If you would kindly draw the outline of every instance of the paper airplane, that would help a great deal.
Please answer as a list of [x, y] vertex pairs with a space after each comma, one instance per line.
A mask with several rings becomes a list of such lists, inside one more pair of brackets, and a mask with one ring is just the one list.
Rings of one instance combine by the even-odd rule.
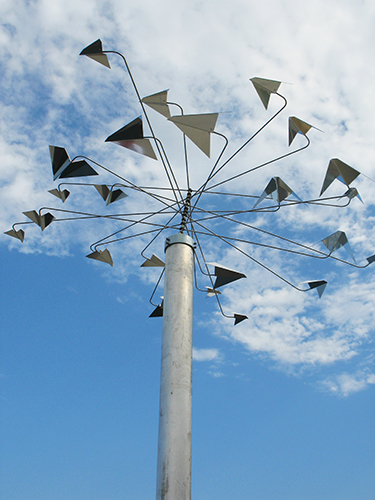
[[104, 53], [103, 52], [102, 43], [100, 39], [99, 39], [94, 42], [82, 50], [79, 55], [84, 55], [92, 59], [109, 68], [110, 69], [111, 68], [106, 54]]
[[336, 232], [322, 240], [323, 243], [331, 253], [339, 249], [339, 248], [344, 247], [347, 252], [354, 262], [356, 262], [352, 251], [345, 233], [342, 231], [336, 231]]
[[358, 197], [361, 202], [364, 203], [360, 195], [359, 194], [357, 189], [353, 187], [354, 188], [349, 188], [344, 194], [342, 197], [348, 197], [350, 200], [356, 197]]
[[22, 229], [18, 230], [12, 229], [3, 233], [5, 234], [20, 240], [22, 243], [24, 240], [25, 233]]
[[171, 117], [169, 107], [167, 103], [167, 95], [168, 89], [145, 97], [141, 99], [142, 102], [150, 107], [167, 118]]
[[40, 214], [35, 211], [28, 211], [22, 213], [27, 216], [30, 219], [36, 224], [41, 227], [42, 231], [49, 225], [50, 225], [55, 218], [51, 213], [47, 213], [43, 215], [38, 215]]
[[214, 289], [242, 278], [246, 278], [246, 275], [243, 274], [225, 267], [215, 263], [207, 263], [214, 266], [214, 275], [217, 277], [213, 287]]
[[306, 136], [307, 132], [312, 128], [321, 131], [321, 130], [303, 121], [296, 117], [289, 117], [289, 147], [298, 133], [299, 133]]
[[97, 190], [103, 199], [106, 203], [107, 206], [112, 203], [121, 199], [122, 199], [129, 196], [120, 189], [114, 189], [116, 190], [109, 189], [107, 185], [94, 185], [94, 186]]
[[234, 314], [235, 322], [234, 320], [234, 325], [236, 325], [245, 320], [249, 318], [246, 315]]
[[104, 251], [99, 250], [95, 251], [90, 254], [86, 255], [86, 257], [92, 259], [100, 261], [107, 263], [113, 267], [113, 261], [110, 253], [108, 249], [102, 250]]
[[53, 190], [49, 190], [48, 192], [60, 199], [64, 202], [70, 194], [70, 192], [66, 189], [65, 188], [62, 192], [58, 189], [51, 189]]
[[267, 109], [271, 93], [276, 93], [278, 89], [282, 82], [255, 77], [250, 79], [262, 102], [266, 110]]
[[96, 171], [84, 160], [80, 160], [71, 162], [71, 161], [67, 152], [64, 148], [59, 147], [50, 145], [49, 147], [52, 165], [53, 175], [53, 180], [60, 178], [82, 177], [89, 176], [98, 175]]
[[337, 179], [343, 183], [349, 188], [350, 183], [360, 175], [360, 172], [343, 162], [337, 158], [335, 158], [330, 160], [326, 174], [320, 194], [320, 197], [335, 179]]
[[152, 313], [151, 313], [149, 317], [162, 317], [163, 315], [163, 300], [162, 303], [156, 307]]
[[139, 267], [165, 267], [165, 263], [158, 257], [154, 254], [153, 254], [150, 259], [147, 258], [143, 264]]
[[214, 130], [218, 116], [218, 113], [214, 113], [210, 114], [203, 114], [189, 115], [173, 116], [168, 119], [171, 121], [200, 149], [210, 158], [210, 135]]
[[140, 116], [111, 135], [104, 142], [114, 142], [119, 145], [133, 151], [151, 158], [157, 160], [156, 156], [149, 139], [145, 138], [144, 139], [142, 118]]
[[325, 280], [313, 280], [311, 281], [306, 281], [302, 283], [306, 283], [309, 285], [309, 289], [316, 289], [320, 299], [326, 287], [327, 283]]
[[302, 201], [284, 181], [279, 177], [273, 177], [269, 182], [265, 189], [255, 204], [253, 209], [264, 200], [267, 196], [271, 195], [275, 203], [279, 204], [290, 195], [294, 195], [298, 200], [302, 202]]

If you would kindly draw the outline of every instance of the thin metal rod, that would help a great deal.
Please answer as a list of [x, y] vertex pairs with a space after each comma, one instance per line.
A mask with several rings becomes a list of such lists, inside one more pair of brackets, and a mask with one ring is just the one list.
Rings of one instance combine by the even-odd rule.
[[[211, 287], [214, 288], [214, 283], [212, 275], [209, 270], [209, 268], [204, 256], [203, 250], [201, 245], [197, 234], [194, 230], [195, 239], [200, 252], [207, 272], [205, 273], [204, 272], [201, 267], [198, 258], [197, 261], [199, 266], [202, 272], [202, 273], [207, 275], [210, 279]], [[219, 299], [218, 294], [214, 294], [221, 313], [224, 317], [232, 319], [235, 316], [230, 316], [224, 313], [221, 303]]]
[[[158, 235], [164, 230], [168, 228], [177, 229], [178, 226], [176, 225], [169, 226], [169, 222], [175, 217], [172, 217], [167, 224], [163, 225], [159, 224], [147, 224], [150, 225], [154, 225], [158, 226], [157, 229], [152, 230], [135, 234], [135, 235], [126, 236], [121, 238], [117, 238], [113, 240], [108, 240], [109, 237], [115, 236], [121, 232], [131, 227], [134, 227], [138, 222], [130, 225], [114, 233], [103, 238], [89, 246], [96, 249], [99, 246], [106, 245], [112, 243], [114, 243], [132, 238], [136, 236], [153, 233], [153, 232], [158, 231]], [[160, 231], [160, 227], [162, 228]]]
[[[173, 179], [177, 187], [177, 190], [179, 194], [181, 199], [180, 201], [181, 201], [183, 197], [180, 189], [178, 184], [172, 167], [170, 163], [167, 155], [165, 151], [164, 147], [162, 143], [159, 139], [155, 137], [155, 142], [160, 144], [161, 151], [163, 152], [165, 159], [171, 173]], [[167, 170], [166, 169], [166, 174], [170, 183], [177, 202], [179, 204], [175, 191]]]
[[[318, 205], [329, 206], [337, 208], [346, 207], [351, 203], [352, 199], [349, 198], [347, 202], [343, 205], [325, 203], [321, 203], [329, 200], [339, 200], [346, 197], [346, 195], [334, 196], [303, 201], [289, 200], [279, 204], [285, 206], [300, 204], [311, 204]], [[261, 197], [257, 195], [252, 195], [240, 193], [222, 192], [217, 192], [209, 190], [210, 191], [205, 191], [205, 194], [225, 196], [236, 197], [248, 198], [253, 199], [258, 199]], [[250, 209], [246, 211], [233, 211], [233, 213], [241, 213], [257, 211], [257, 210]], [[265, 208], [274, 208], [273, 206]], [[217, 213], [221, 213], [218, 210]]]
[[304, 292], [308, 291], [310, 289], [303, 289], [298, 287], [280, 275], [264, 264], [259, 261], [243, 250], [239, 247], [233, 244], [224, 237], [218, 235], [209, 229], [205, 227], [199, 223], [196, 223], [200, 226], [211, 233], [211, 235], [218, 237], [222, 241], [242, 254], [265, 269], [278, 278], [295, 289]]
[[[184, 156], [185, 158], [185, 167], [186, 173], [187, 187], [188, 191], [190, 188], [190, 184], [189, 167], [188, 163], [187, 146], [186, 135], [184, 132], [183, 134]], [[180, 110], [181, 114], [182, 117], [184, 114], [183, 108], [178, 103], [172, 102], [168, 102], [165, 104], [177, 106]]]
[[222, 185], [240, 177], [268, 165], [285, 158], [297, 153], [307, 148], [310, 144], [310, 140], [305, 134], [304, 136], [307, 140], [307, 144], [304, 146], [298, 149], [288, 153], [280, 156], [269, 161], [252, 168], [238, 174], [207, 188], [206, 191], [209, 190], [213, 189], [220, 185]]
[[[317, 253], [325, 255], [324, 253], [314, 249], [300, 243], [295, 242], [295, 241], [270, 232], [265, 230], [241, 221], [234, 219], [231, 217], [227, 217], [223, 215], [219, 216], [224, 219], [254, 230], [266, 235], [274, 237], [287, 242], [294, 245], [304, 248], [308, 250], [311, 250]], [[194, 220], [195, 223], [199, 224], [199, 220]], [[216, 216], [215, 212], [212, 214]], [[210, 213], [210, 211], [206, 212]], [[212, 232], [212, 234], [216, 234], [214, 233]]]
[[[236, 242], [241, 243], [262, 247], [294, 254], [297, 255], [305, 256], [318, 259], [325, 259], [332, 256], [331, 255], [332, 252], [328, 254], [324, 254], [323, 252], [318, 252], [323, 255], [314, 255], [289, 249], [284, 248], [266, 244], [238, 238], [231, 237], [226, 235], [219, 235], [214, 233], [214, 236], [217, 237], [224, 238], [224, 239]], [[201, 231], [195, 231], [195, 235], [199, 234], [207, 236], [213, 236], [213, 234]], [[310, 251], [315, 251], [312, 247]], [[196, 222], [198, 221], [193, 221]]]
[[[131, 224], [99, 240], [91, 245], [90, 247], [95, 247], [102, 243], [104, 241], [113, 236], [115, 236], [125, 230], [135, 226], [137, 224], [143, 224], [161, 227], [164, 229], [175, 216], [176, 214], [171, 218], [170, 218], [166, 224], [161, 224], [146, 222], [147, 220], [156, 215], [160, 215], [163, 211], [165, 209], [161, 209], [161, 210], [157, 212], [150, 215], [145, 216], [145, 217], [138, 221], [131, 221]], [[118, 241], [118, 239], [117, 239], [113, 241]]]
[[[158, 237], [165, 229], [167, 227], [165, 226], [156, 234], [154, 238], [152, 238], [150, 242], [145, 246], [141, 252], [141, 256], [145, 258], [146, 258], [144, 254], [144, 253]], [[177, 215], [178, 214], [174, 214], [172, 218], [171, 218], [168, 223], [169, 225], [172, 221]]]
[[[115, 243], [135, 238], [139, 236], [141, 236], [151, 234], [159, 231], [159, 229], [153, 229], [151, 230], [142, 232], [129, 235], [121, 238], [108, 241], [105, 241], [90, 245], [90, 249], [94, 251], [96, 251], [99, 246], [108, 245], [112, 243]], [[169, 228], [172, 229], [176, 230], [177, 228], [173, 226]]]
[[[165, 164], [161, 149], [158, 141], [156, 137], [154, 132], [146, 110], [137, 87], [129, 66], [124, 55], [119, 52], [115, 51], [103, 51], [103, 53], [112, 53], [120, 56], [124, 63], [128, 73], [137, 96], [138, 100], [143, 112], [145, 117], [152, 136], [155, 141], [155, 144], [162, 162], [169, 181], [173, 190], [176, 200], [176, 201], [179, 206], [179, 201], [175, 192], [174, 187], [167, 172], [167, 165]], [[172, 174], [176, 185], [177, 190], [181, 195], [178, 184], [176, 180], [172, 170]], [[165, 152], [163, 150], [165, 156], [166, 158]]]
[[[123, 177], [104, 166], [93, 160], [92, 159], [82, 155], [77, 155], [72, 161], [72, 162], [78, 158], [83, 158], [89, 161], [108, 172], [109, 173], [122, 180], [128, 183], [135, 189], [146, 194], [151, 197], [159, 201], [172, 209], [172, 205], [170, 205], [161, 200], [160, 197], [141, 188], [135, 184]], [[179, 205], [177, 201], [176, 203]], [[172, 190], [174, 193], [173, 189]]]
[[213, 173], [223, 154], [228, 145], [229, 142], [226, 136], [217, 132], [212, 132], [219, 136], [223, 137], [226, 141], [223, 148], [218, 157], [213, 167], [204, 184], [196, 191], [194, 196], [198, 196], [197, 197], [191, 211], [193, 211], [199, 201], [200, 198], [204, 191], [206, 186], [213, 175]]
[[[346, 208], [351, 202], [350, 198], [346, 203], [342, 205], [326, 203], [322, 203], [318, 200], [298, 201], [294, 201], [288, 200], [273, 206], [261, 207], [254, 209], [243, 210], [209, 211], [199, 207], [195, 208], [202, 213], [208, 213], [213, 214], [209, 217], [194, 220], [208, 220], [218, 218], [224, 218], [227, 216], [244, 214], [257, 213], [271, 212], [273, 213], [277, 211], [282, 207], [286, 207], [300, 205], [319, 205], [332, 207], [337, 208]], [[334, 197], [326, 198], [326, 200], [333, 199], [339, 199], [343, 197], [341, 196], [339, 197]]]
[[287, 99], [282, 95], [276, 92], [275, 94], [282, 98], [284, 102], [283, 106], [261, 127], [234, 153], [230, 156], [230, 158], [225, 161], [215, 173], [210, 174], [210, 178], [207, 180], [210, 180], [222, 170], [239, 152], [243, 149], [268, 125], [284, 110], [288, 103], [287, 104]]
[[[145, 192], [152, 195], [153, 193], [146, 192], [151, 189], [159, 190], [172, 191], [174, 190], [171, 188], [144, 187], [142, 186], [130, 185], [121, 183], [110, 184], [112, 185], [105, 184], [106, 186], [111, 188], [111, 192], [115, 187], [120, 187], [128, 189], [131, 189], [136, 191]], [[90, 186], [95, 187], [99, 184], [87, 183], [61, 182], [63, 183], [59, 183], [57, 188], [61, 193], [61, 186]], [[172, 206], [176, 204], [176, 200], [163, 196], [154, 194], [154, 198], [158, 200], [158, 201], [165, 200], [170, 202]], [[111, 174], [116, 175], [112, 171]], [[104, 169], [106, 167], [100, 166]], [[90, 158], [90, 161], [94, 162]], [[74, 159], [79, 158], [78, 156]]]
[[[154, 223], [144, 221], [156, 215], [162, 214], [164, 209], [157, 212], [152, 212], [128, 214], [132, 216], [141, 215], [146, 215], [143, 219], [134, 221], [133, 219], [129, 219], [125, 218], [125, 214], [107, 215], [103, 215], [93, 214], [75, 211], [55, 208], [49, 207], [43, 207], [39, 209], [39, 215], [42, 215], [42, 210], [49, 210], [49, 211], [65, 213], [81, 215], [81, 217], [72, 217], [57, 219], [56, 217], [53, 222], [60, 221], [75, 220], [98, 219], [102, 218], [105, 219], [109, 219], [119, 221], [123, 221], [132, 222], [131, 226], [137, 224], [143, 224], [161, 227], [165, 225]], [[177, 214], [175, 212], [172, 218], [174, 218]], [[164, 212], [164, 214], [168, 214], [171, 212]], [[17, 224], [23, 224], [22, 222]]]
[[157, 304], [154, 304], [152, 301], [153, 298], [159, 285], [162, 278], [164, 274], [165, 270], [165, 268], [164, 267], [155, 286], [151, 296], [149, 300], [150, 303], [155, 307], [157, 307]]

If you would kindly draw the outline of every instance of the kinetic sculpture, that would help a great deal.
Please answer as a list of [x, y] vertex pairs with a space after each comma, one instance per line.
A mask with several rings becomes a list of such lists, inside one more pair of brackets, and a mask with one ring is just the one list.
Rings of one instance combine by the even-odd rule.
[[[365, 265], [357, 265], [345, 233], [339, 230], [323, 239], [322, 243], [326, 250], [305, 245], [255, 226], [248, 222], [248, 214], [265, 214], [301, 204], [346, 207], [356, 196], [362, 201], [356, 189], [349, 186], [361, 173], [337, 158], [330, 160], [321, 191], [320, 197], [336, 178], [348, 187], [344, 195], [302, 201], [281, 177], [272, 177], [260, 196], [216, 190], [220, 186], [223, 190], [233, 181], [305, 149], [311, 144], [307, 134], [313, 126], [296, 117], [289, 117], [289, 147], [298, 134], [305, 139], [305, 145], [280, 156], [226, 178], [224, 169], [254, 138], [280, 114], [287, 105], [287, 99], [277, 91], [282, 82], [255, 77], [251, 81], [266, 110], [272, 94], [283, 100], [281, 108], [258, 130], [224, 161], [224, 156], [229, 140], [215, 129], [219, 113], [199, 114], [185, 114], [179, 104], [169, 101], [167, 90], [141, 98], [124, 55], [114, 51], [103, 51], [102, 42], [98, 40], [84, 49], [81, 53], [110, 69], [108, 54], [115, 54], [122, 58], [137, 96], [149, 133], [145, 136], [142, 115], [136, 118], [108, 137], [105, 142], [112, 142], [154, 160], [160, 160], [169, 186], [141, 186], [87, 157], [77, 156], [71, 159], [64, 147], [50, 146], [53, 180], [65, 180], [49, 192], [65, 203], [70, 194], [66, 186], [92, 186], [108, 206], [136, 193], [150, 200], [153, 210], [135, 213], [96, 214], [53, 208], [23, 212], [31, 221], [16, 223], [7, 234], [24, 242], [25, 232], [19, 226], [35, 223], [44, 231], [51, 223], [65, 220], [98, 219], [102, 218], [125, 223], [124, 227], [102, 238], [91, 245], [91, 253], [86, 257], [114, 265], [107, 246], [141, 236], [151, 235], [151, 239], [141, 253], [145, 260], [140, 267], [161, 267], [161, 274], [149, 301], [155, 308], [149, 317], [163, 317], [163, 331], [157, 486], [157, 500], [189, 500], [191, 495], [191, 420], [192, 306], [193, 286], [215, 298], [223, 316], [234, 319], [235, 326], [248, 318], [243, 312], [229, 315], [224, 312], [219, 297], [219, 288], [246, 277], [243, 273], [229, 268], [225, 265], [206, 262], [202, 238], [212, 238], [220, 241], [270, 272], [295, 289], [305, 292], [315, 288], [320, 298], [327, 284], [326, 280], [309, 280], [298, 286], [256, 259], [251, 252], [251, 248], [260, 247], [317, 259], [332, 259], [362, 269], [375, 261], [375, 255], [368, 257]], [[155, 134], [146, 110], [146, 106], [160, 114], [180, 129], [183, 135], [186, 183], [182, 186], [162, 144]], [[211, 154], [211, 135], [221, 138], [225, 143], [201, 186], [194, 186], [189, 165], [187, 138], [209, 158]], [[214, 226], [226, 222], [260, 236], [257, 241], [219, 233]], [[113, 185], [66, 182], [72, 178], [93, 177], [98, 175], [97, 168], [115, 176], [116, 181]], [[146, 256], [147, 249], [166, 231], [174, 233], [165, 239], [165, 262], [155, 254]], [[220, 201], [220, 210], [212, 207], [213, 196], [221, 200], [251, 201], [252, 208], [228, 208]], [[153, 297], [164, 276], [164, 300], [159, 304], [153, 304]], [[346, 249], [353, 262], [345, 261], [332, 254], [342, 246]], [[207, 279], [205, 289], [198, 286], [197, 269]], [[272, 238], [279, 243], [272, 244], [265, 242], [262, 238]], [[172, 115], [171, 108], [178, 108], [178, 114]]]

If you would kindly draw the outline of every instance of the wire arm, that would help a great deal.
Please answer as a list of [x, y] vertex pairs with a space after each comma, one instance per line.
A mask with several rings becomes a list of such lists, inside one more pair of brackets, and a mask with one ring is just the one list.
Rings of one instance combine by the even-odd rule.
[[203, 193], [205, 188], [211, 177], [224, 152], [228, 145], [228, 138], [222, 134], [214, 131], [211, 133], [213, 133], [224, 138], [226, 142], [215, 163], [207, 179], [203, 185], [197, 190], [194, 196], [198, 195], [192, 208], [192, 212], [193, 211], [199, 201], [200, 198]]
[[[343, 208], [348, 206], [351, 202], [353, 198], [348, 198], [348, 201], [344, 205], [324, 203], [321, 202], [332, 200], [340, 200], [346, 197], [345, 195], [338, 196], [331, 196], [333, 197], [320, 198], [309, 200], [301, 200], [303, 201], [295, 200], [283, 200], [279, 205], [283, 206], [287, 206], [303, 204], [311, 204], [318, 205], [329, 206], [337, 208]], [[257, 195], [252, 195], [240, 193], [221, 192], [209, 191], [205, 191], [205, 194], [208, 194], [224, 196], [237, 197], [253, 199], [258, 199], [261, 197]], [[234, 211], [231, 213], [247, 213], [257, 212], [258, 210], [249, 209], [245, 211]], [[268, 208], [275, 208], [275, 206], [265, 207]], [[217, 213], [221, 213], [218, 210]]]
[[[109, 185], [111, 192], [116, 187], [120, 188], [129, 189], [136, 191], [145, 192], [147, 191], [149, 195], [150, 194], [149, 190], [153, 189], [157, 190], [172, 191], [173, 193], [173, 188], [167, 188], [147, 187], [131, 185], [120, 183], [117, 183]], [[61, 193], [61, 186], [91, 186], [95, 187], [99, 184], [89, 183], [67, 182], [63, 182], [58, 184], [57, 189]], [[176, 205], [176, 200], [165, 196], [155, 194], [154, 196], [157, 197], [158, 201], [165, 200], [169, 202], [173, 205]]]
[[137, 224], [145, 224], [155, 226], [159, 228], [150, 232], [158, 231], [161, 226], [162, 230], [168, 227], [169, 223], [174, 219], [177, 214], [174, 214], [168, 221], [165, 225], [147, 222], [144, 222], [155, 215], [159, 215], [164, 211], [160, 209], [160, 211], [147, 216], [142, 219], [138, 221], [132, 221], [132, 223], [125, 227], [97, 241], [89, 246], [92, 251], [98, 247], [108, 243], [112, 243], [118, 241], [124, 240], [129, 238], [125, 237], [103, 243], [110, 238], [130, 228], [135, 226]]
[[[99, 246], [107, 245], [121, 241], [123, 241], [131, 239], [136, 237], [154, 233], [160, 231], [160, 228], [156, 228], [158, 229], [154, 229], [134, 234], [120, 238], [108, 241], [102, 241], [113, 235], [110, 235], [105, 238], [104, 239], [90, 245], [90, 249], [94, 251], [96, 251]], [[174, 229], [176, 229], [176, 227], [174, 226], [167, 227], [166, 225], [165, 229], [169, 228]]]
[[[202, 256], [203, 261], [207, 272], [202, 274], [204, 274], [208, 275], [211, 283], [211, 286], [214, 290], [214, 284], [212, 276], [209, 270], [209, 268], [204, 256], [204, 254], [197, 235], [195, 231], [194, 231], [196, 243]], [[231, 319], [235, 318], [235, 316], [234, 315], [230, 316], [224, 313], [221, 303], [219, 299], [218, 294], [214, 293], [221, 313], [224, 317]], [[197, 261], [201, 270], [202, 270], [201, 266], [200, 266], [198, 258], [197, 257]]]
[[240, 151], [246, 147], [249, 143], [277, 117], [286, 107], [288, 103], [286, 98], [282, 95], [276, 92], [275, 94], [282, 98], [284, 102], [283, 106], [261, 127], [234, 153], [218, 168], [216, 172], [212, 172], [207, 180], [206, 184], [224, 168]]
[[[159, 139], [155, 137], [155, 139], [154, 137], [155, 143], [159, 143], [160, 147], [160, 149], [162, 152], [164, 156], [166, 162], [166, 166], [164, 162], [163, 163], [164, 169], [170, 184], [177, 203], [179, 206], [179, 201], [177, 197], [175, 189], [174, 189], [172, 181], [168, 172], [167, 165], [175, 183], [176, 187], [177, 190], [180, 196], [180, 201], [182, 201], [183, 197], [177, 181], [173, 170], [166, 153], [162, 143]], [[159, 154], [161, 154], [160, 151]]]
[[[150, 242], [145, 246], [141, 252], [141, 256], [146, 259], [148, 258], [144, 255], [144, 253], [158, 237], [165, 229], [165, 227], [163, 227], [156, 235], [156, 236], [152, 238]], [[178, 214], [174, 214], [172, 218], [171, 218], [168, 223], [169, 225], [172, 221], [177, 215]]]
[[[211, 220], [217, 218], [224, 218], [228, 216], [244, 214], [257, 213], [271, 212], [273, 213], [277, 211], [282, 207], [287, 207], [292, 206], [309, 204], [318, 205], [328, 206], [338, 208], [346, 208], [351, 202], [351, 198], [343, 205], [324, 203], [320, 203], [325, 199], [322, 200], [297, 201], [293, 201], [290, 200], [282, 202], [277, 205], [270, 206], [266, 207], [260, 207], [255, 209], [241, 210], [211, 211], [206, 210], [199, 207], [195, 208], [202, 213], [207, 213], [214, 214], [209, 217], [199, 218], [201, 219], [194, 219], [198, 221]], [[326, 200], [335, 199], [340, 199], [343, 197], [341, 196], [326, 198]], [[250, 195], [243, 195], [244, 197], [255, 198], [260, 198]]]
[[305, 135], [304, 136], [307, 141], [306, 145], [300, 148], [280, 156], [261, 164], [257, 166], [240, 173], [227, 179], [207, 188], [206, 192], [208, 190], [216, 188], [218, 186], [222, 185], [240, 177], [259, 169], [263, 167], [271, 164], [297, 153], [305, 149], [309, 146], [311, 142], [309, 138]]
[[[254, 230], [267, 235], [281, 240], [296, 246], [312, 251], [325, 257], [328, 255], [325, 253], [313, 248], [295, 241], [265, 230], [249, 224], [248, 223], [231, 218], [224, 215], [219, 215], [219, 217], [224, 219]], [[213, 234], [217, 234], [200, 224], [199, 219], [193, 221], [200, 225]], [[211, 212], [215, 216], [217, 215], [213, 212]], [[211, 211], [206, 211], [209, 213]]]
[[151, 296], [149, 300], [150, 303], [155, 307], [159, 306], [158, 305], [153, 303], [152, 300], [155, 294], [161, 280], [164, 274], [165, 270], [165, 268], [164, 267], [155, 286]]
[[[143, 103], [139, 92], [129, 66], [124, 55], [119, 52], [115, 51], [102, 51], [106, 54], [112, 53], [113, 54], [119, 55], [122, 59], [126, 68], [133, 86], [143, 113], [145, 117], [152, 136], [155, 142], [155, 144], [162, 162], [165, 170], [167, 173], [167, 166], [165, 165], [164, 158], [162, 154], [162, 150], [160, 147], [160, 142], [156, 137], [154, 132], [149, 118], [145, 107]], [[176, 180], [177, 191], [180, 193], [179, 187]], [[177, 197], [176, 198], [177, 203], [179, 204]], [[164, 147], [163, 150], [164, 152]]]
[[289, 285], [293, 288], [299, 291], [305, 292], [310, 289], [303, 289], [298, 287], [280, 275], [264, 264], [259, 261], [243, 250], [237, 246], [233, 244], [226, 238], [215, 233], [209, 229], [198, 223], [196, 223], [200, 226], [211, 234], [211, 235], [216, 237], [248, 258], [259, 265], [284, 282]]
[[[228, 240], [251, 245], [262, 247], [294, 254], [314, 258], [321, 259], [325, 259], [331, 257], [331, 251], [328, 255], [321, 252], [322, 256], [309, 254], [307, 253], [297, 251], [275, 246], [257, 242], [252, 241], [239, 238], [232, 237], [224, 235], [216, 235], [216, 232], [215, 235], [221, 238]], [[214, 236], [210, 233], [201, 231], [196, 231], [196, 234], [201, 234], [207, 236]], [[314, 250], [312, 247], [311, 249], [313, 252]], [[193, 221], [196, 222], [198, 221]]]
[[[329, 257], [339, 262], [344, 263], [353, 267], [358, 268], [366, 268], [372, 262], [368, 262], [365, 266], [359, 266], [350, 262], [338, 258], [332, 255], [332, 250], [328, 255], [321, 251], [295, 241], [270, 232], [265, 230], [249, 224], [223, 215], [219, 215], [219, 217], [244, 226], [267, 235], [273, 237], [277, 238], [281, 240], [316, 253], [323, 256], [319, 258], [324, 258]], [[195, 223], [199, 224], [199, 220], [194, 220]], [[313, 257], [310, 253], [305, 255]], [[297, 252], [291, 251], [292, 254]]]
[[135, 184], [123, 177], [104, 166], [93, 160], [92, 159], [82, 155], [77, 155], [79, 156], [74, 157], [71, 163], [77, 159], [82, 158], [87, 160], [111, 174], [127, 183], [136, 190], [142, 192], [167, 206], [171, 208], [174, 206], [169, 204], [168, 204], [161, 199], [160, 197], [141, 188]]
[[[189, 168], [188, 161], [187, 146], [186, 135], [184, 132], [183, 134], [184, 155], [185, 159], [185, 167], [186, 173], [187, 187], [188, 191], [190, 188], [190, 181]], [[177, 106], [181, 112], [181, 116], [185, 115], [184, 114], [183, 108], [178, 103], [172, 102], [166, 102], [166, 104], [171, 105]]]
[[[38, 212], [41, 216], [43, 210], [49, 210], [55, 212], [65, 213], [70, 214], [76, 214], [82, 217], [75, 217], [59, 219], [55, 218], [54, 221], [81, 220], [93, 218], [100, 219], [100, 218], [121, 221], [138, 223], [142, 223], [142, 221], [159, 214], [162, 213], [162, 210], [158, 212], [145, 212], [125, 214], [114, 214], [102, 215], [83, 212], [49, 207], [41, 207]], [[132, 219], [127, 219], [126, 217], [130, 216], [134, 217], [139, 215], [146, 216], [139, 221], [135, 221]], [[31, 223], [27, 221], [22, 223], [16, 223], [19, 224], [27, 224]], [[174, 217], [178, 214], [174, 213]], [[163, 212], [168, 214], [170, 212]], [[148, 224], [155, 225], [150, 223]]]

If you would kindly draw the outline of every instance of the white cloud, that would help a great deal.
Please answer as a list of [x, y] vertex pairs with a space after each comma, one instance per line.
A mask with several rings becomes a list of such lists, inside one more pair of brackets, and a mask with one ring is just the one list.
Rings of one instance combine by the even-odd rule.
[[225, 374], [223, 372], [215, 371], [211, 371], [207, 372], [213, 377], [216, 378], [220, 378], [225, 377]]
[[354, 276], [349, 274], [344, 286], [335, 284], [334, 275], [321, 300], [313, 290], [303, 295], [284, 287], [275, 287], [270, 279], [264, 279], [260, 270], [254, 269], [248, 274], [249, 278], [236, 283], [229, 293], [223, 290], [222, 298], [224, 309], [228, 315], [232, 312], [247, 314], [249, 319], [234, 327], [225, 320], [215, 320], [216, 324], [214, 331], [241, 344], [250, 351], [272, 360], [279, 365], [289, 369], [292, 365], [298, 371], [302, 368], [331, 366], [338, 361], [350, 361], [355, 364], [362, 364], [364, 354], [372, 351], [372, 326], [375, 320], [373, 302], [375, 282], [370, 276], [361, 283], [362, 275]]
[[345, 372], [334, 376], [325, 380], [320, 382], [320, 387], [324, 390], [333, 394], [341, 396], [346, 397], [354, 393], [361, 391], [365, 389], [370, 385], [375, 384], [375, 374], [371, 373], [367, 373], [359, 372], [354, 374], [350, 374]]
[[218, 349], [210, 348], [212, 349], [203, 349], [193, 348], [193, 360], [198, 362], [205, 361], [217, 361], [221, 359], [222, 357]]

